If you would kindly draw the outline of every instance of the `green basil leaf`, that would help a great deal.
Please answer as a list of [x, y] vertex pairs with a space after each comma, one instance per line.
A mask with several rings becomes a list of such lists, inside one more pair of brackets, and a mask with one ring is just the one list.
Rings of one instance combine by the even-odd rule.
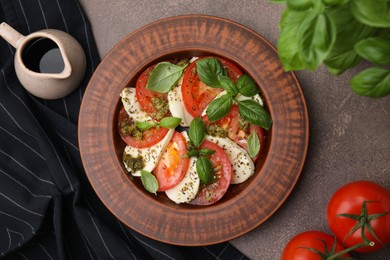
[[136, 126], [141, 130], [147, 130], [153, 127], [154, 125], [154, 123], [148, 122], [136, 122]]
[[233, 98], [229, 95], [228, 94], [220, 97], [212, 101], [208, 106], [206, 110], [206, 115], [207, 113], [208, 119], [212, 122], [214, 122], [226, 116], [233, 104]]
[[177, 127], [181, 122], [182, 119], [181, 118], [173, 117], [166, 117], [161, 120], [159, 125], [164, 128], [173, 129]]
[[277, 42], [278, 55], [282, 63], [283, 67], [286, 71], [294, 70], [298, 70], [305, 69], [305, 65], [299, 52], [300, 46], [298, 35], [298, 30], [300, 25], [305, 18], [307, 13], [306, 11], [296, 11], [286, 8], [283, 13], [279, 24], [280, 30], [280, 35]]
[[390, 40], [378, 37], [372, 37], [363, 40], [359, 42], [355, 45], [355, 49], [358, 54], [365, 59], [375, 64], [380, 65], [390, 65]]
[[324, 61], [324, 63], [332, 74], [339, 75], [346, 71], [346, 70], [359, 64], [362, 59], [356, 52], [354, 48], [354, 45], [361, 40], [369, 37], [377, 33], [378, 29], [370, 27], [361, 23], [354, 18], [351, 12], [349, 5], [345, 5], [337, 8], [333, 8], [328, 11], [328, 15], [335, 25], [336, 27], [336, 40], [330, 52]]
[[277, 4], [285, 4], [286, 2], [286, 0], [268, 0], [271, 2]]
[[146, 190], [150, 192], [151, 193], [155, 193], [153, 194], [157, 195], [158, 186], [158, 182], [155, 176], [151, 173], [147, 171], [143, 170], [141, 170], [141, 179], [142, 183]]
[[315, 70], [322, 63], [329, 53], [333, 46], [336, 39], [336, 29], [334, 24], [326, 12], [319, 13], [313, 9], [306, 16], [303, 20], [299, 27], [298, 31], [299, 45], [299, 52], [301, 53], [301, 57], [307, 69], [311, 70]]
[[251, 158], [254, 158], [259, 152], [261, 147], [260, 146], [260, 141], [256, 132], [254, 132], [250, 134], [247, 141], [248, 145], [248, 152]]
[[356, 19], [362, 23], [372, 27], [390, 28], [390, 1], [386, 0], [354, 0], [350, 2], [350, 6], [352, 13]]
[[334, 5], [338, 6], [343, 5], [349, 2], [351, 0], [323, 0], [324, 3], [328, 5]]
[[199, 151], [197, 149], [193, 149], [187, 152], [187, 157], [188, 157], [191, 158], [189, 157], [194, 157], [199, 155]]
[[238, 78], [237, 82], [237, 86], [239, 90], [239, 93], [247, 97], [251, 97], [259, 93], [260, 91], [255, 82], [249, 75], [245, 74]]
[[220, 81], [219, 83], [218, 76], [221, 75], [227, 75], [225, 68], [222, 66], [218, 59], [214, 58], [204, 58], [196, 61], [196, 66], [197, 70], [200, 80], [208, 86], [216, 88], [220, 88], [221, 86]]
[[202, 156], [206, 156], [204, 157], [210, 156], [215, 153], [215, 150], [210, 149], [206, 148], [203, 148], [199, 150], [199, 155]]
[[359, 95], [377, 98], [378, 97], [383, 97], [390, 94], [390, 71], [389, 69], [374, 67], [363, 71], [352, 78], [351, 82], [352, 90]]
[[233, 81], [227, 76], [221, 75], [218, 76], [218, 77], [220, 84], [226, 92], [232, 96], [234, 96], [238, 94], [238, 89], [235, 85]]
[[203, 157], [199, 157], [196, 162], [196, 168], [199, 178], [203, 183], [208, 184], [213, 183], [215, 174], [212, 163], [209, 158]]
[[311, 0], [287, 0], [287, 4], [288, 8], [298, 11], [305, 10], [313, 6], [313, 1]]
[[269, 130], [272, 124], [272, 120], [270, 114], [257, 102], [253, 100], [245, 100], [241, 101], [238, 101], [239, 114], [240, 114], [242, 118], [253, 124], [257, 125], [267, 130]]
[[160, 62], [155, 66], [150, 75], [147, 82], [146, 88], [160, 93], [166, 93], [177, 83], [181, 76], [185, 67], [180, 66], [167, 62]]
[[193, 145], [197, 147], [199, 147], [202, 143], [204, 140], [206, 133], [206, 131], [205, 126], [203, 121], [200, 117], [196, 117], [191, 123], [189, 129], [189, 138]]

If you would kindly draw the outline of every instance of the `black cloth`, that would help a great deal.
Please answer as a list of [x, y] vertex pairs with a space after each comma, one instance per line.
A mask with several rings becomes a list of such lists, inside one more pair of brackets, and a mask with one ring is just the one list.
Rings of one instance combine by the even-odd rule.
[[83, 169], [78, 148], [77, 123], [81, 99], [88, 81], [99, 62], [99, 58], [90, 27], [79, 3], [75, 0], [0, 0], [0, 22], [5, 22], [24, 35], [41, 29], [50, 28], [62, 30], [74, 36], [82, 45], [87, 57], [87, 71], [84, 80], [74, 92], [65, 98], [54, 100], [43, 100], [30, 95], [21, 85], [16, 78], [13, 59], [15, 51], [13, 47], [0, 38], [0, 226], [0, 257], [6, 259], [234, 259], [245, 259], [246, 257], [230, 244], [226, 243], [205, 247], [180, 247], [161, 243], [145, 237], [128, 228], [118, 220], [103, 206], [89, 184]]

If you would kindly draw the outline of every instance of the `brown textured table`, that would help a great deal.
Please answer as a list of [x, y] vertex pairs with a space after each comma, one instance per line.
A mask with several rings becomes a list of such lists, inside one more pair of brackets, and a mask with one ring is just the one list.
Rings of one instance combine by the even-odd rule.
[[[300, 232], [313, 229], [329, 232], [326, 222], [325, 213], [327, 202], [337, 188], [353, 180], [368, 179], [376, 182], [390, 189], [390, 96], [382, 99], [370, 99], [357, 96], [350, 91], [348, 81], [359, 68], [354, 69], [337, 78], [331, 76], [324, 67], [315, 72], [296, 72], [307, 101], [310, 121], [310, 142], [308, 154], [303, 172], [291, 195], [278, 211], [268, 220], [258, 228], [232, 241], [232, 244], [253, 259], [269, 260], [278, 259], [284, 246], [289, 239]], [[235, 21], [254, 30], [275, 45], [279, 34], [278, 25], [283, 6], [275, 5], [266, 1], [252, 0], [217, 0], [145, 1], [135, 0], [129, 1], [119, 0], [115, 1], [103, 0], [79, 0], [90, 21], [99, 51], [102, 57], [120, 40], [129, 33], [147, 24], [166, 17], [192, 13], [214, 15]], [[382, 251], [368, 255], [357, 255], [358, 259], [376, 260], [381, 259], [390, 259], [390, 246]]]

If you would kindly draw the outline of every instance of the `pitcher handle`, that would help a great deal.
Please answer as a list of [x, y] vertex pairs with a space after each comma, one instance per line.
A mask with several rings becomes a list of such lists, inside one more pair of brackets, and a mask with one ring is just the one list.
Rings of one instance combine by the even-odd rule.
[[23, 41], [25, 37], [13, 28], [6, 23], [4, 22], [3, 21], [0, 25], [0, 36], [3, 38], [10, 44], [15, 48], [17, 49], [19, 46]]

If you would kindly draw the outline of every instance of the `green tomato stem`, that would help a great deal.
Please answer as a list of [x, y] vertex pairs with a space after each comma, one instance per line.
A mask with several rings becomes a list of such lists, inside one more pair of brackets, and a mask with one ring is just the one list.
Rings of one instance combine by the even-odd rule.
[[361, 243], [348, 248], [335, 254], [330, 256], [325, 259], [328, 260], [332, 260], [336, 259], [344, 254], [348, 253], [352, 251], [362, 247], [369, 246], [371, 247], [375, 245], [375, 242], [371, 241], [365, 241]]

